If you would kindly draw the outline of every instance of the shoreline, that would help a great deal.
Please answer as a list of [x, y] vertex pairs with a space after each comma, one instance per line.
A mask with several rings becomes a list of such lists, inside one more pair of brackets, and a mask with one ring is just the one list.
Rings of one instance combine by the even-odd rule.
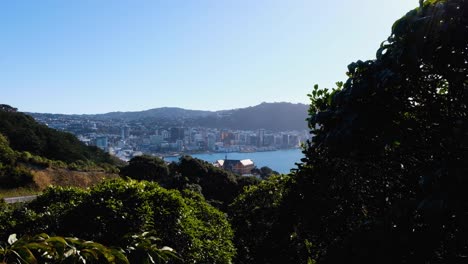
[[189, 152], [172, 153], [168, 154], [158, 153], [151, 153], [151, 155], [154, 155], [163, 158], [163, 159], [168, 158], [175, 158], [180, 157], [186, 155], [190, 156], [195, 155], [214, 155], [219, 154], [240, 153], [247, 153], [245, 154], [252, 153], [275, 152], [277, 151], [292, 150], [301, 149], [301, 147], [292, 147], [290, 148], [271, 149], [265, 150], [245, 151], [233, 151], [225, 152], [209, 151]]

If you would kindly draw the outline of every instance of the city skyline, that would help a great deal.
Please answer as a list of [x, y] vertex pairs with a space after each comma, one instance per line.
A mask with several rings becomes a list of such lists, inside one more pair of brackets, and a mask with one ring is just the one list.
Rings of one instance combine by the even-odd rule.
[[213, 111], [246, 107], [268, 102], [308, 103], [307, 95], [316, 83], [323, 87], [332, 87], [335, 82], [346, 80], [346, 66], [353, 61], [374, 59], [377, 46], [389, 36], [392, 23], [408, 11], [418, 5], [418, 1], [378, 1], [364, 0], [347, 3], [340, 1], [296, 1], [169, 1], [82, 1], [76, 2], [42, 1], [0, 2], [0, 28], [3, 33], [3, 40], [0, 44], [0, 81], [3, 103], [17, 107], [20, 111], [31, 112], [73, 114], [94, 114], [118, 111], [138, 111], [161, 107], [180, 107], [186, 109]]
[[113, 120], [81, 118], [74, 116], [37, 115], [35, 119], [51, 128], [72, 133], [84, 144], [95, 146], [123, 160], [128, 161], [133, 157], [145, 154], [163, 157], [170, 157], [174, 155], [210, 153], [246, 153], [272, 151], [295, 148], [299, 148], [311, 136], [307, 129], [285, 129], [281, 131], [274, 131], [262, 128], [254, 129], [240, 129], [205, 127], [197, 125], [183, 125], [176, 122], [161, 124], [140, 120], [129, 121], [122, 119]]

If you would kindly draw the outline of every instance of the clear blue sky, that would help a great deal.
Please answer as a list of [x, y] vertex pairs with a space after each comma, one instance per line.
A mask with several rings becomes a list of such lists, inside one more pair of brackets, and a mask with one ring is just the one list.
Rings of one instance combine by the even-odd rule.
[[182, 0], [127, 0], [123, 1], [89, 0], [68, 1], [0, 0], [0, 102], [18, 107], [20, 111], [58, 113], [101, 113], [113, 111], [134, 111], [166, 106], [174, 106], [192, 109], [215, 110], [245, 107], [265, 102], [308, 102], [307, 94], [316, 83], [324, 87], [330, 87], [337, 81], [346, 79], [346, 67], [351, 61], [374, 59], [377, 48], [389, 35], [393, 22], [418, 5], [418, 0], [281, 0]]

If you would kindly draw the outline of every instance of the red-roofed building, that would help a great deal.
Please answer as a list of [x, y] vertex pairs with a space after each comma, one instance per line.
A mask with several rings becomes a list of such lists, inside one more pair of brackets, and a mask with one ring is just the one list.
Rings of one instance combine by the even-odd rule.
[[243, 175], [247, 174], [251, 174], [252, 170], [255, 166], [254, 162], [250, 159], [238, 160], [231, 160], [225, 159], [223, 160], [218, 160], [213, 164], [217, 167], [219, 167], [237, 174]]

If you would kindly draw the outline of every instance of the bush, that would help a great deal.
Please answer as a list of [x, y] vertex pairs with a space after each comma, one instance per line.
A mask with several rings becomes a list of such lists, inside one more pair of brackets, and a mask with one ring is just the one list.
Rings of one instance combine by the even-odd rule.
[[154, 232], [161, 240], [161, 244], [175, 249], [186, 263], [230, 263], [235, 251], [232, 241], [233, 234], [225, 215], [206, 203], [202, 196], [187, 191], [182, 194], [175, 190], [166, 190], [155, 183], [143, 181], [139, 182], [133, 180], [127, 181], [121, 179], [104, 182], [88, 190], [81, 190], [73, 188], [62, 188], [52, 187], [30, 204], [13, 212], [14, 226], [9, 230], [3, 230], [4, 233], [33, 234], [44, 232], [69, 236], [73, 236], [102, 243], [111, 246], [126, 247], [129, 235], [141, 234], [147, 231]]
[[9, 165], [5, 166], [1, 165], [3, 166], [0, 166], [0, 186], [3, 188], [14, 188], [28, 185], [32, 183], [33, 183], [33, 177], [31, 173], [28, 169], [21, 167], [17, 167]]
[[[257, 185], [246, 187], [243, 193], [239, 195], [229, 207], [229, 217], [235, 233], [235, 238], [234, 240], [238, 253], [236, 257], [236, 263], [241, 263], [245, 264], [252, 263], [276, 263], [278, 260], [277, 254], [281, 254], [282, 250], [281, 238], [281, 234], [285, 232], [280, 225], [280, 208], [293, 180], [290, 176], [286, 176], [272, 175]], [[270, 253], [275, 251], [275, 254]]]

